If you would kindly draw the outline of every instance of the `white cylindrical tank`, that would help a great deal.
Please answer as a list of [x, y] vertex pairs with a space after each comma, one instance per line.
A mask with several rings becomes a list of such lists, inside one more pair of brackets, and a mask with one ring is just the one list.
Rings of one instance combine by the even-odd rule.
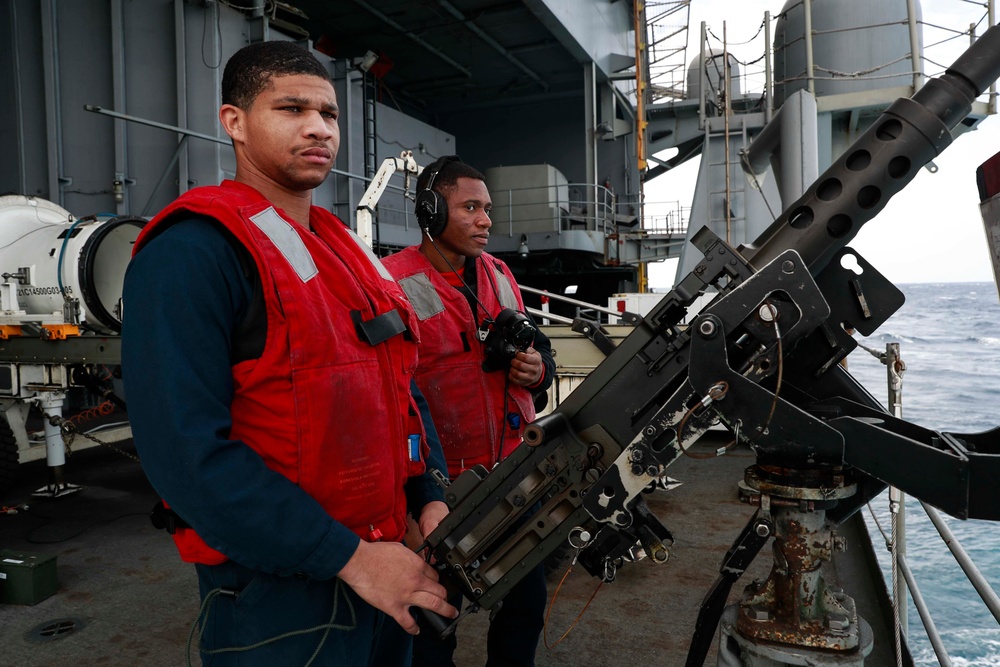
[[[690, 61], [687, 71], [686, 99], [697, 99], [701, 93], [702, 79], [701, 68], [703, 60], [705, 63], [705, 81], [712, 98], [716, 98], [723, 89], [724, 75], [724, 55], [722, 51], [707, 50]], [[740, 75], [739, 61], [730, 53], [728, 58], [730, 67], [730, 91], [731, 99], [735, 99], [741, 96]]]
[[[909, 85], [913, 82], [907, 0], [855, 0], [815, 1], [811, 2], [812, 33], [815, 93], [816, 97]], [[776, 23], [774, 39], [774, 94], [776, 107], [781, 105], [791, 94], [808, 86], [805, 14], [804, 0], [787, 0]], [[913, 0], [916, 22], [922, 18], [919, 0]], [[922, 39], [918, 30], [918, 52], [922, 50]]]
[[[114, 334], [120, 331], [122, 286], [134, 243], [146, 220], [137, 217], [104, 215], [78, 219], [66, 210], [47, 200], [19, 195], [0, 196], [0, 274], [26, 275], [30, 283], [18, 285], [17, 292], [20, 308], [30, 315], [62, 314], [66, 298], [79, 301], [81, 327], [103, 334]], [[1, 279], [15, 281], [15, 276]]]

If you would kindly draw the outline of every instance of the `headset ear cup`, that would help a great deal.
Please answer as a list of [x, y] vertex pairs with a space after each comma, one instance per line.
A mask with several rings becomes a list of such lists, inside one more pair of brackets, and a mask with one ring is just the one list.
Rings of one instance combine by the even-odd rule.
[[415, 202], [415, 211], [419, 226], [434, 239], [443, 232], [447, 222], [447, 203], [443, 196], [433, 190], [423, 190], [416, 195]]
[[427, 195], [432, 191], [426, 190], [422, 190], [416, 194], [414, 201], [415, 207], [415, 213], [420, 229], [426, 231], [431, 225], [434, 212], [434, 201]]
[[430, 191], [436, 202], [435, 208], [436, 212], [433, 223], [429, 231], [432, 237], [437, 237], [442, 234], [446, 226], [448, 219], [448, 205], [443, 195], [435, 191]]
[[444, 231], [448, 217], [448, 209], [447, 202], [443, 196], [433, 189], [435, 180], [442, 169], [450, 162], [462, 162], [458, 155], [441, 156], [427, 168], [431, 170], [430, 176], [423, 190], [415, 196], [415, 213], [420, 227], [432, 238], [436, 238]]

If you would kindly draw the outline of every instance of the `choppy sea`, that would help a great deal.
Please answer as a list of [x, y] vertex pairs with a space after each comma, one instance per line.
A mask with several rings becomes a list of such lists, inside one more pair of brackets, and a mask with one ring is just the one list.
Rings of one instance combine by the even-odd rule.
[[[888, 342], [898, 342], [906, 370], [903, 376], [903, 418], [932, 430], [966, 433], [987, 430], [1000, 425], [1000, 299], [993, 283], [927, 283], [900, 285], [907, 301], [873, 336], [858, 339], [863, 346], [882, 352]], [[1000, 667], [1000, 627], [970, 583], [918, 502], [911, 498], [906, 503], [907, 559], [954, 667]], [[952, 531], [996, 592], [1000, 593], [1000, 523], [977, 520], [962, 521], [943, 514]], [[875, 357], [859, 347], [848, 359], [849, 370], [878, 399], [886, 404], [886, 369]], [[909, 644], [917, 666], [939, 665], [911, 600], [909, 607]], [[864, 510], [876, 548], [884, 543], [875, 521], [888, 533], [890, 524], [886, 494], [872, 501], [871, 512]], [[889, 555], [887, 550], [880, 556], [884, 573], [889, 580]]]

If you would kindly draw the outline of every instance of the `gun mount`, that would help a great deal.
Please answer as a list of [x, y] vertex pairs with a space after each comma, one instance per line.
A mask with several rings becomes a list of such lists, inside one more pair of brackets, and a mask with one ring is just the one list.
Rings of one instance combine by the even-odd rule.
[[[609, 581], [625, 553], [639, 545], [654, 562], [666, 562], [672, 535], [648, 509], [642, 494], [664, 478], [667, 467], [711, 426], [720, 421], [738, 442], [748, 443], [758, 458], [745, 479], [771, 519], [752, 519], [758, 538], [777, 533], [776, 548], [785, 565], [745, 597], [737, 623], [741, 636], [858, 657], [837, 665], [862, 664], [872, 640], [849, 601], [809, 575], [838, 546], [826, 523], [843, 521], [889, 483], [960, 518], [1000, 519], [1000, 509], [991, 482], [1000, 471], [1000, 441], [996, 436], [937, 433], [892, 417], [838, 363], [857, 346], [848, 330], [871, 334], [903, 303], [902, 293], [846, 245], [925, 164], [949, 146], [952, 129], [968, 114], [976, 97], [1000, 76], [1000, 28], [991, 28], [947, 72], [907, 99], [900, 99], [751, 245], [735, 249], [705, 229], [693, 238], [704, 258], [557, 409], [526, 427], [523, 445], [490, 472], [480, 468], [465, 472], [446, 490], [451, 513], [428, 539], [429, 550], [446, 580], [460, 587], [474, 608], [493, 608], [522, 576], [568, 541], [579, 550], [579, 561], [593, 575]], [[696, 298], [712, 287], [719, 293], [686, 328], [681, 324]], [[688, 665], [701, 664], [705, 636], [695, 636]], [[722, 610], [716, 603], [711, 624], [699, 622], [711, 636]], [[860, 275], [842, 265], [849, 256], [861, 267]], [[764, 543], [756, 539], [751, 555]]]

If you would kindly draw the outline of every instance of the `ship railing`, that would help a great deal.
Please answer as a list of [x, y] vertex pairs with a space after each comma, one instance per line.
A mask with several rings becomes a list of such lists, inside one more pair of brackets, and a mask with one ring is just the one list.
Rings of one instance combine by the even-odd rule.
[[[544, 326], [551, 322], [562, 324], [572, 325], [575, 319], [554, 313], [549, 310], [549, 301], [552, 300], [571, 305], [576, 308], [577, 317], [583, 317], [595, 323], [600, 324], [600, 313], [607, 315], [607, 321], [613, 321], [612, 318], [621, 318], [623, 313], [618, 310], [600, 306], [564, 295], [534, 288], [523, 285], [518, 285], [521, 291], [541, 296], [541, 309], [527, 307], [528, 312], [534, 317], [542, 318], [541, 322]], [[625, 324], [635, 323], [623, 320]]]
[[[905, 556], [905, 535], [903, 511], [905, 497], [898, 489], [890, 488], [891, 537], [882, 532], [891, 555], [892, 585], [894, 591], [893, 608], [897, 630], [904, 639], [908, 634], [905, 611], [908, 594], [914, 605], [930, 645], [941, 667], [953, 667], [953, 663], [944, 644], [933, 617]], [[935, 508], [921, 501], [920, 505], [952, 554], [970, 583], [979, 595], [994, 618], [1000, 623], [1000, 599], [980, 570]], [[897, 651], [897, 664], [901, 664], [900, 657]]]
[[[1000, 599], [952, 531], [946, 524], [937, 510], [921, 500], [921, 506], [962, 569], [966, 576], [998, 623], [1000, 623]], [[904, 575], [907, 585], [936, 655], [942, 667], [946, 667], [952, 664], [925, 604], [923, 604], [917, 585], [904, 556], [898, 556], [899, 567]], [[921, 604], [916, 603], [920, 597]]]
[[646, 202], [644, 206], [643, 229], [652, 234], [684, 235], [688, 227], [692, 207], [682, 205], [680, 201], [658, 201], [656, 202]]
[[[928, 640], [941, 667], [953, 667], [954, 663], [948, 654], [936, 625], [906, 558], [905, 493], [891, 486], [888, 491], [891, 533], [886, 535], [869, 502], [869, 511], [889, 550], [895, 628], [900, 640], [908, 636], [907, 609], [907, 594], [912, 599]], [[934, 507], [920, 500], [920, 505], [961, 568], [966, 577], [996, 621], [1000, 624], [1000, 599], [971, 557]], [[906, 367], [900, 360], [899, 343], [887, 343], [885, 354], [861, 345], [887, 367], [888, 403], [893, 416], [902, 418], [902, 377]], [[897, 641], [897, 665], [902, 665], [902, 655]]]
[[561, 183], [521, 188], [491, 189], [493, 233], [512, 237], [525, 233], [577, 231], [597, 232], [603, 234], [615, 233], [625, 229], [641, 229], [651, 233], [683, 234], [686, 230], [691, 208], [682, 206], [679, 201], [665, 202], [644, 202], [640, 194], [620, 195], [606, 185], [586, 183]]
[[[566, 183], [523, 188], [491, 189], [493, 234], [514, 237], [524, 234], [549, 232], [558, 234], [572, 230], [594, 231], [604, 234], [643, 230], [650, 234], [684, 235], [690, 215], [690, 207], [682, 205], [680, 201], [644, 201], [641, 194], [618, 195], [610, 188], [596, 184]], [[406, 229], [416, 229], [417, 225], [412, 206], [412, 192], [390, 183], [378, 204], [378, 224], [400, 226]], [[334, 172], [348, 176], [352, 175], [334, 170]]]
[[[808, 69], [780, 79], [775, 78], [771, 28], [780, 16], [765, 12], [762, 23], [745, 30], [727, 32], [704, 21], [694, 39], [689, 36], [690, 8], [683, 0], [652, 0], [646, 4], [646, 30], [649, 47], [649, 88], [653, 102], [679, 102], [699, 98], [701, 117], [723, 115], [728, 98], [733, 113], [764, 111], [769, 119], [772, 113], [773, 88], [798, 83], [812, 91], [817, 80], [822, 79], [826, 85], [838, 82], [855, 86], [857, 81], [898, 79], [913, 91], [945, 70], [967, 44], [995, 23], [994, 1], [955, 0], [937, 7], [924, 7], [920, 13], [912, 2], [908, 7], [905, 21], [909, 27], [909, 52], [861, 71], [845, 72], [836, 70], [829, 63], [814, 59], [813, 42], [817, 33], [811, 22], [811, 12], [804, 10], [806, 24], [801, 35], [782, 45], [785, 49], [802, 40], [807, 55]], [[997, 90], [995, 84], [982, 97], [990, 114], [996, 113]], [[884, 24], [861, 24], [836, 30], [861, 33], [884, 28]], [[692, 48], [701, 55], [698, 70], [689, 70], [687, 52]], [[809, 3], [786, 4], [785, 13]], [[731, 88], [729, 96], [724, 91], [727, 79]], [[728, 75], [724, 70], [727, 60], [731, 66]]]
[[687, 55], [690, 12], [690, 0], [648, 0], [645, 5], [650, 91], [653, 101], [683, 98], [687, 72]]
[[627, 206], [619, 214], [618, 199], [612, 188], [599, 184], [562, 182], [529, 187], [498, 189], [491, 189], [490, 193], [493, 205], [492, 219], [495, 233], [505, 233], [511, 236], [527, 232], [559, 232], [570, 230], [596, 231], [606, 233], [622, 222], [638, 216], [638, 211], [629, 213]]

